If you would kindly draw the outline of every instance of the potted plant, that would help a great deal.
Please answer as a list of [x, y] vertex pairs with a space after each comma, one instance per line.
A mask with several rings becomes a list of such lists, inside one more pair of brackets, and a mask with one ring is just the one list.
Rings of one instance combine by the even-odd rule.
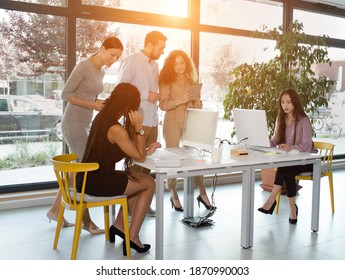
[[[230, 72], [230, 78], [229, 91], [224, 100], [224, 118], [231, 119], [233, 108], [258, 109], [265, 110], [267, 118], [269, 132], [271, 137], [273, 135], [275, 122], [277, 114], [277, 102], [279, 93], [286, 88], [294, 88], [299, 94], [302, 105], [307, 114], [311, 116], [317, 114], [319, 108], [326, 107], [328, 103], [325, 95], [330, 91], [335, 84], [335, 80], [331, 80], [324, 76], [319, 76], [316, 72], [315, 66], [326, 63], [331, 65], [331, 61], [328, 57], [328, 53], [326, 43], [326, 36], [316, 37], [307, 36], [303, 31], [303, 24], [297, 21], [293, 21], [285, 31], [282, 26], [269, 30], [264, 26], [261, 30], [253, 32], [253, 37], [258, 38], [270, 39], [276, 41], [275, 50], [278, 53], [272, 59], [267, 62], [250, 64], [245, 63], [238, 66]], [[235, 131], [232, 131], [231, 137], [235, 136]]]

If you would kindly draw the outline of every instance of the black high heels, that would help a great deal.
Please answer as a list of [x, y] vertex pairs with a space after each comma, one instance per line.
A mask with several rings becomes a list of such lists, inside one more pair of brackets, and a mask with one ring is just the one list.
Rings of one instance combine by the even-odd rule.
[[217, 209], [217, 207], [210, 205], [209, 205], [202, 199], [200, 195], [196, 197], [196, 199], [198, 203], [198, 207], [200, 208], [200, 203], [202, 203], [207, 210], [213, 210]]
[[271, 216], [276, 206], [276, 201], [274, 201], [274, 202], [271, 207], [271, 208], [267, 210], [262, 207], [258, 208], [258, 212], [259, 211], [265, 214], [270, 214]]
[[181, 207], [176, 207], [173, 201], [173, 199], [174, 198], [170, 197], [170, 201], [172, 206], [173, 209], [174, 207], [174, 210], [179, 212], [183, 212], [183, 208]]
[[292, 224], [296, 224], [297, 222], [298, 211], [298, 207], [295, 203], [296, 211], [296, 219], [291, 219], [289, 216], [289, 223]]
[[[149, 250], [151, 246], [148, 244], [144, 244], [143, 243], [144, 247], [140, 247], [136, 244], [134, 242], [130, 241], [130, 248], [131, 248], [138, 252], [139, 253], [144, 253], [148, 251], [149, 251]], [[123, 242], [123, 256], [127, 256], [126, 247], [125, 242]]]
[[117, 235], [124, 240], [125, 238], [125, 234], [119, 230], [114, 226], [112, 225], [109, 229], [109, 241], [110, 243], [114, 243], [115, 241], [115, 235]]

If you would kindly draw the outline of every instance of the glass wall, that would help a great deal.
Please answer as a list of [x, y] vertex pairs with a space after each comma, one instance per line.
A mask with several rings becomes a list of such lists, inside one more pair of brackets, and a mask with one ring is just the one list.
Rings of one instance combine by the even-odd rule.
[[13, 0], [13, 1], [29, 3], [40, 4], [54, 6], [61, 6], [66, 7], [68, 2], [68, 0], [36, 0]]
[[269, 28], [277, 27], [282, 24], [282, 5], [283, 4], [271, 1], [265, 1], [261, 3], [263, 1], [253, 1], [233, 0], [229, 1], [219, 0], [202, 0], [200, 2], [201, 6], [200, 11], [201, 23], [209, 25], [227, 27], [248, 30], [255, 30], [260, 28], [260, 26], [265, 25]]
[[[339, 48], [334, 48], [330, 47], [328, 50], [328, 55], [332, 62], [331, 66], [327, 64], [324, 64], [315, 66], [319, 76], [323, 76], [336, 81], [336, 84], [331, 92], [327, 93], [328, 106], [325, 108], [320, 108], [318, 115], [314, 116], [314, 128], [316, 135], [316, 139], [329, 142], [335, 144], [335, 155], [345, 154], [345, 73], [344, 69], [345, 65], [345, 49]], [[306, 34], [317, 36], [327, 35], [329, 37], [336, 39], [345, 39], [345, 35], [342, 31], [345, 27], [345, 19], [333, 16], [304, 11], [295, 9], [293, 14], [295, 20], [297, 20], [303, 24]], [[330, 28], [335, 25], [338, 28]]]
[[157, 14], [164, 15], [179, 17], [188, 17], [188, 0], [163, 0], [165, 1], [157, 0], [133, 1], [120, 1], [122, 0], [109, 1], [82, 0], [82, 4], [99, 6], [113, 8], [117, 8], [125, 10], [137, 11]]
[[[203, 85], [202, 92], [203, 108], [216, 108], [220, 113], [221, 119], [218, 126], [217, 137], [224, 139], [232, 140], [230, 135], [233, 130], [233, 121], [228, 121], [223, 119], [224, 111], [223, 104], [225, 97], [228, 92], [230, 80], [229, 77], [229, 72], [242, 63], [254, 63], [267, 62], [271, 57], [274, 52], [274, 45], [272, 41], [237, 36], [233, 36], [210, 33], [202, 32], [200, 35], [200, 79]], [[243, 52], [244, 48], [247, 51]], [[265, 52], [262, 51], [267, 48]]]
[[4, 10], [0, 10], [1, 21], [0, 26], [1, 39], [0, 48], [1, 55], [0, 63], [0, 161], [1, 185], [16, 184], [31, 182], [32, 178], [23, 176], [13, 176], [11, 171], [7, 177], [7, 171], [19, 169], [31, 170], [37, 167], [41, 170], [37, 172], [45, 175], [41, 179], [35, 178], [36, 182], [46, 181], [49, 176], [45, 176], [49, 160], [51, 156], [61, 151], [62, 136], [60, 130], [60, 125], [62, 114], [62, 104], [59, 94], [64, 84], [65, 78], [66, 46], [65, 42], [66, 32], [66, 18], [62, 17], [43, 14]]

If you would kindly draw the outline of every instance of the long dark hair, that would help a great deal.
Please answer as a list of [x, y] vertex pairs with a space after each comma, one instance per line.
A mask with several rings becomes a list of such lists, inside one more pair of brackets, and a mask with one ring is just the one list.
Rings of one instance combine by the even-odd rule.
[[277, 128], [276, 140], [278, 144], [281, 144], [286, 142], [285, 136], [286, 126], [286, 114], [283, 109], [281, 104], [281, 100], [283, 95], [289, 95], [289, 96], [294, 107], [294, 109], [292, 113], [295, 120], [294, 139], [293, 137], [295, 143], [296, 129], [297, 123], [300, 118], [303, 117], [307, 116], [303, 108], [298, 95], [296, 91], [294, 89], [288, 88], [289, 89], [285, 89], [280, 93], [278, 101], [278, 105]]
[[[128, 112], [131, 110], [138, 110], [140, 103], [140, 93], [136, 87], [128, 83], [119, 83], [114, 89], [111, 94], [110, 98], [106, 100], [105, 105], [102, 110], [98, 113], [93, 122], [91, 128], [82, 162], [104, 162], [105, 156], [105, 144], [107, 140], [107, 134], [110, 127], [119, 123], [119, 119], [123, 117], [123, 125], [127, 131], [131, 140], [134, 140], [134, 129], [128, 117]], [[126, 155], [125, 158], [124, 168], [126, 172], [130, 173], [129, 171], [132, 163], [132, 159]]]

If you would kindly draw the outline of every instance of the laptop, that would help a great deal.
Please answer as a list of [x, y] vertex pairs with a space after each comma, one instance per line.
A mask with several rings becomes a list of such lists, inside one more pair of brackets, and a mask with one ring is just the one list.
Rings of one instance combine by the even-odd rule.
[[233, 110], [233, 114], [236, 133], [237, 143], [242, 143], [250, 149], [265, 152], [286, 153], [285, 151], [275, 147], [270, 147], [269, 134], [268, 130], [266, 114], [265, 110], [243, 109], [237, 109], [237, 108]]

